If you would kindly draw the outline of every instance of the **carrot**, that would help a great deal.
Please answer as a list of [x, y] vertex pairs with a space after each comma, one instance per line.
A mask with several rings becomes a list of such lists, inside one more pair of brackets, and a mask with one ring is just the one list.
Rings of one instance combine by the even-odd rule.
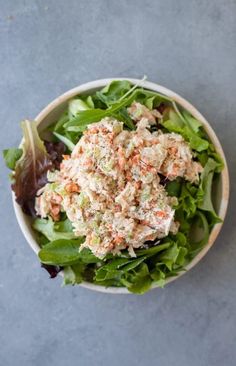
[[123, 241], [125, 239], [121, 236], [117, 235], [114, 239], [115, 244], [121, 244]]
[[178, 149], [175, 147], [170, 147], [169, 150], [171, 153], [171, 154], [175, 155], [177, 153]]
[[140, 154], [136, 154], [131, 160], [133, 164], [139, 164], [140, 160]]
[[69, 160], [70, 159], [70, 155], [62, 155], [63, 159], [65, 160]]
[[136, 190], [137, 188], [137, 190], [141, 188], [141, 182], [135, 182], [135, 185], [134, 183]]
[[124, 170], [125, 165], [125, 161], [126, 162], [124, 157], [122, 157], [118, 159], [118, 165], [120, 169], [120, 170]]
[[76, 183], [72, 182], [67, 184], [66, 183], [65, 189], [68, 193], [72, 193], [75, 192], [79, 193], [80, 192], [80, 188], [79, 187]]
[[161, 218], [164, 218], [168, 215], [163, 211], [158, 211], [154, 214], [157, 214], [155, 215]]

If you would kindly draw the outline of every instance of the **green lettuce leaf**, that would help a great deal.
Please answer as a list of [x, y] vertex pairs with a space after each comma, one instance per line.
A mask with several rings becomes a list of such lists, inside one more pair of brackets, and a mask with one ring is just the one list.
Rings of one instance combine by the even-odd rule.
[[83, 281], [83, 277], [86, 265], [82, 263], [77, 263], [77, 264], [69, 266], [64, 267], [63, 270], [63, 286], [68, 285], [73, 285], [81, 283]]
[[[165, 96], [158, 93], [149, 91], [139, 87], [136, 85], [129, 89], [127, 93], [123, 94], [120, 99], [116, 100], [113, 103], [109, 102], [109, 106], [106, 110], [102, 109], [96, 108], [92, 110], [88, 110], [80, 111], [77, 116], [72, 119], [64, 125], [64, 128], [67, 129], [70, 127], [75, 126], [85, 127], [90, 124], [99, 121], [103, 118], [110, 116], [112, 117], [119, 118], [119, 114], [123, 109], [123, 108], [131, 105], [133, 101], [137, 101], [142, 102], [151, 97], [155, 97], [156, 104], [160, 103], [164, 101], [171, 101], [171, 99]], [[128, 124], [126, 118], [124, 121], [128, 128], [134, 129], [134, 126], [130, 119]]]
[[89, 110], [90, 108], [88, 104], [80, 98], [75, 98], [71, 100], [70, 99], [68, 106], [68, 113], [69, 117], [74, 117], [80, 112], [85, 110]]
[[195, 216], [193, 224], [192, 222], [191, 231], [193, 232], [197, 230], [199, 237], [199, 228], [201, 231], [201, 237], [196, 241], [190, 240], [190, 247], [188, 255], [189, 257], [189, 261], [197, 254], [198, 254], [201, 249], [207, 244], [209, 238], [210, 230], [208, 221], [205, 214], [202, 211], [198, 210]]
[[[176, 112], [173, 108], [168, 108], [166, 110], [162, 124], [169, 132], [174, 132], [182, 135], [189, 143], [191, 148], [199, 152], [203, 151], [208, 149], [209, 143], [206, 139], [201, 137], [200, 127], [202, 128], [200, 122], [195, 119], [189, 114], [186, 111], [183, 116], [181, 114], [177, 108]], [[174, 104], [176, 108], [176, 105]]]
[[66, 239], [60, 239], [54, 240], [48, 243], [42, 247], [38, 254], [39, 258], [42, 263], [52, 265], [65, 266], [75, 264], [79, 262], [86, 264], [97, 263], [102, 261], [93, 255], [90, 250], [85, 248], [82, 250], [80, 250], [80, 246], [84, 241], [84, 237], [78, 237], [75, 239], [70, 240]]
[[124, 283], [127, 287], [129, 291], [135, 294], [143, 294], [149, 290], [151, 288], [152, 282], [152, 281], [147, 263], [141, 263], [134, 273], [130, 273], [125, 277], [122, 279], [122, 283]]
[[69, 240], [75, 238], [74, 232], [72, 231], [72, 227], [70, 221], [67, 219], [63, 221], [55, 222], [50, 218], [46, 219], [38, 218], [36, 218], [33, 223], [32, 226], [36, 231], [41, 233], [42, 234], [50, 241], [54, 241], [60, 239], [65, 239]]
[[9, 169], [14, 170], [17, 162], [21, 157], [23, 152], [23, 150], [18, 148], [9, 148], [11, 149], [7, 149], [3, 150], [3, 155], [5, 162], [6, 165]]
[[39, 258], [42, 263], [52, 265], [65, 266], [77, 263], [80, 259], [80, 253], [79, 251], [81, 243], [84, 241], [84, 238], [79, 238], [75, 240], [60, 239], [52, 241], [44, 246], [38, 253]]
[[62, 141], [67, 147], [70, 151], [74, 151], [73, 150], [75, 146], [75, 144], [67, 137], [60, 134], [56, 132], [53, 132], [54, 136], [56, 136], [58, 140]]
[[214, 175], [216, 171], [220, 168], [221, 168], [221, 162], [216, 161], [211, 158], [209, 158], [207, 162], [201, 175], [199, 190], [198, 194], [199, 200], [198, 204], [198, 208], [202, 210], [207, 211], [210, 213], [211, 220], [211, 224], [218, 223], [216, 222], [221, 222], [220, 218], [216, 215], [215, 209], [212, 202], [212, 187]]

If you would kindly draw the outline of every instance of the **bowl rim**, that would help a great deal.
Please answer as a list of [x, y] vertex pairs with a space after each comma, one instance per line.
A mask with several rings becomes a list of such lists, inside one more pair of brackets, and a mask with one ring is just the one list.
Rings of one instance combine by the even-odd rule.
[[[177, 276], [170, 277], [165, 283], [169, 283], [180, 277], [192, 268], [203, 258], [214, 243], [222, 227], [226, 215], [229, 198], [229, 174], [226, 159], [220, 142], [214, 131], [203, 115], [189, 102], [178, 94], [167, 88], [153, 82], [126, 77], [116, 77], [110, 78], [100, 79], [88, 82], [75, 87], [69, 90], [57, 97], [52, 101], [36, 116], [35, 120], [38, 125], [42, 123], [46, 116], [61, 104], [80, 94], [87, 92], [94, 89], [101, 88], [108, 84], [114, 80], [127, 80], [134, 84], [139, 84], [139, 86], [161, 93], [170, 97], [187, 110], [196, 118], [201, 121], [211, 141], [222, 158], [224, 162], [224, 168], [221, 173], [222, 185], [222, 195], [218, 214], [221, 218], [222, 222], [215, 225], [210, 234], [208, 242], [204, 247], [186, 267], [185, 271], [179, 272]], [[15, 214], [19, 225], [26, 240], [35, 253], [37, 254], [40, 248], [32, 234], [29, 230], [26, 223], [28, 219], [15, 200], [14, 191], [12, 197]], [[80, 286], [93, 290], [105, 293], [120, 294], [132, 294], [124, 287], [117, 288], [115, 287], [106, 287], [93, 284], [85, 281], [80, 284]], [[151, 289], [157, 288], [157, 285], [153, 285]]]

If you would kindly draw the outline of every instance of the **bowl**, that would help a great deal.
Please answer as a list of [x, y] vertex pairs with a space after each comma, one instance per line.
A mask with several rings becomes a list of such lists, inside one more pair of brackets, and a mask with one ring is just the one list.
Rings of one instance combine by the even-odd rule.
[[[170, 97], [187, 110], [197, 119], [201, 121], [209, 138], [214, 145], [216, 150], [220, 155], [224, 162], [224, 168], [222, 172], [218, 183], [215, 188], [214, 199], [214, 205], [219, 216], [223, 221], [226, 214], [229, 197], [229, 178], [227, 165], [222, 147], [215, 133], [210, 125], [198, 110], [186, 100], [174, 92], [166, 88], [155, 83], [129, 78], [108, 78], [85, 83], [70, 90], [58, 97], [50, 103], [39, 113], [35, 119], [38, 126], [39, 132], [52, 123], [59, 117], [65, 108], [68, 101], [69, 100], [79, 94], [93, 92], [102, 88], [113, 80], [119, 80], [123, 79], [128, 80], [133, 84], [139, 83], [140, 86], [153, 91], [161, 93]], [[23, 213], [19, 205], [15, 202], [15, 198], [13, 193], [13, 203], [16, 216], [20, 227], [27, 241], [36, 254], [37, 254], [40, 248], [36, 241], [34, 232], [31, 227], [31, 219]], [[203, 258], [214, 243], [222, 227], [222, 223], [218, 223], [213, 228], [210, 235], [208, 243], [204, 247], [186, 267], [186, 270], [181, 272], [176, 277], [170, 277], [167, 281], [167, 283], [174, 281], [193, 267]], [[126, 288], [105, 287], [86, 282], [82, 282], [80, 286], [93, 290], [101, 292], [117, 294], [130, 294]], [[158, 287], [154, 284], [152, 288]]]

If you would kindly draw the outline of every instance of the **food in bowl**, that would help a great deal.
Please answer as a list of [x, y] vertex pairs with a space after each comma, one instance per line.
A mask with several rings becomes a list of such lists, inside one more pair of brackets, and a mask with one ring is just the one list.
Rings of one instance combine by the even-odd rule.
[[115, 80], [97, 92], [80, 95], [71, 99], [61, 117], [39, 134], [35, 122], [22, 121], [24, 139], [21, 148], [5, 150], [4, 154], [8, 167], [12, 169], [12, 188], [15, 193], [16, 200], [24, 212], [32, 217], [32, 224], [40, 249], [38, 256], [44, 267], [54, 276], [63, 269], [64, 284], [76, 284], [85, 281], [105, 287], [125, 287], [132, 293], [144, 293], [154, 285], [163, 286], [169, 278], [181, 273], [207, 243], [212, 227], [221, 221], [214, 209], [211, 198], [214, 181], [218, 179], [224, 164], [200, 122], [168, 96], [134, 85], [127, 80]]

